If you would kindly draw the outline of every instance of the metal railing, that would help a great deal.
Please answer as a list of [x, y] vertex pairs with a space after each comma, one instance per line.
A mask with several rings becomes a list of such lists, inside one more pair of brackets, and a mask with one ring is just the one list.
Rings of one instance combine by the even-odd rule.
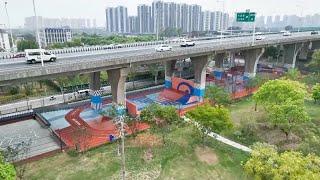
[[[122, 48], [139, 47], [150, 46], [154, 45], [167, 44], [176, 44], [181, 43], [182, 38], [177, 38], [175, 39], [171, 39], [158, 41], [144, 42], [129, 43], [118, 45], [113, 46], [107, 45], [102, 45], [78, 47], [74, 47], [59, 49], [48, 50], [50, 53], [58, 55], [59, 54], [68, 54], [75, 53], [92, 52], [97, 51], [110, 50]], [[252, 34], [235, 34], [233, 35], [228, 35], [221, 37], [217, 36], [213, 37], [211, 37], [191, 38], [191, 40], [196, 41], [210, 40], [221, 39], [221, 38], [226, 39], [238, 37], [245, 37], [252, 36]], [[0, 60], [3, 59], [13, 59], [17, 58], [17, 55], [23, 53], [23, 52], [14, 53], [8, 52], [1, 52], [0, 55]], [[262, 34], [264, 35], [277, 34], [281, 34], [281, 32], [266, 32]]]

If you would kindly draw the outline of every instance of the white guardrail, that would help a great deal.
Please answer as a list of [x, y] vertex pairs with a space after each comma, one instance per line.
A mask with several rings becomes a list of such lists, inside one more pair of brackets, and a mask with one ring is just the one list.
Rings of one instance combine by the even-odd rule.
[[[112, 46], [108, 45], [104, 45], [76, 47], [57, 49], [48, 50], [48, 52], [55, 54], [63, 54], [72, 53], [87, 52], [104, 50], [108, 50], [121, 48], [138, 47], [148, 46], [164, 44], [175, 44], [180, 43], [182, 39], [181, 38], [177, 38], [175, 39], [158, 41], [146, 42], [131, 43], [125, 44], [120, 44]], [[211, 40], [223, 38], [225, 39], [227, 38], [242, 37], [252, 36], [252, 34], [237, 34], [233, 35], [229, 35], [220, 37], [221, 36], [210, 37], [192, 38], [190, 39], [194, 41]], [[0, 60], [3, 59], [8, 59], [21, 58], [21, 55], [25, 53], [23, 52], [12, 53], [10, 52], [0, 52]], [[266, 32], [268, 33], [263, 33], [264, 35], [273, 34], [281, 34], [278, 32]]]

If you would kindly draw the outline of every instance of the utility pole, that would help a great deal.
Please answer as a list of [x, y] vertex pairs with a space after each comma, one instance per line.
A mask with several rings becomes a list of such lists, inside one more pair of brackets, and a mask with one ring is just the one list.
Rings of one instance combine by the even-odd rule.
[[36, 27], [36, 36], [38, 40], [38, 45], [40, 50], [40, 54], [41, 64], [43, 68], [44, 66], [44, 65], [42, 53], [43, 53], [42, 50], [40, 37], [38, 23], [38, 19], [36, 11], [35, 0], [33, 0], [33, 9], [35, 17]]
[[117, 116], [115, 119], [116, 126], [119, 132], [119, 135], [121, 139], [121, 143], [119, 140], [118, 153], [118, 155], [121, 151], [121, 175], [120, 175], [122, 180], [125, 180], [125, 174], [126, 176], [125, 170], [126, 172], [125, 163], [125, 139], [124, 118], [124, 110], [125, 106], [117, 105], [115, 107], [116, 115]]
[[[159, 12], [158, 14], [159, 7], [158, 6], [160, 5], [156, 4], [156, 9], [155, 13], [156, 19], [155, 17], [156, 25], [156, 36], [157, 42], [159, 39], [159, 16], [158, 18]], [[158, 1], [157, 3], [159, 3]]]
[[120, 119], [121, 123], [120, 121], [121, 125], [121, 134], [120, 132], [121, 136], [121, 158], [122, 174], [122, 180], [125, 180], [125, 149], [124, 142], [125, 138], [124, 129], [124, 119], [121, 115]]
[[11, 30], [10, 20], [8, 12], [7, 7], [8, 2], [6, 0], [5, 3], [5, 7], [8, 24], [8, 26], [10, 33], [11, 42], [12, 46], [12, 51], [15, 52], [15, 46], [13, 38], [12, 29]]

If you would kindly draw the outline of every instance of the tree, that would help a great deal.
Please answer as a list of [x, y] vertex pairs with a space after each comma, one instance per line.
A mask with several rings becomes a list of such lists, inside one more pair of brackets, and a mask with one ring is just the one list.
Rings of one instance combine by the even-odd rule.
[[317, 50], [313, 52], [312, 58], [311, 62], [308, 64], [308, 68], [309, 67], [314, 71], [319, 73], [320, 71], [320, 50]]
[[0, 151], [0, 179], [7, 180], [15, 180], [16, 178], [16, 171], [13, 165], [5, 161], [3, 156], [2, 155]]
[[222, 88], [218, 86], [212, 85], [214, 86], [210, 86], [206, 87], [205, 99], [206, 98], [208, 98], [211, 102], [211, 103], [215, 105], [215, 104], [222, 105], [227, 105], [231, 103], [231, 99], [228, 93]]
[[263, 85], [262, 85], [258, 91], [253, 97], [256, 102], [262, 104], [266, 110], [269, 116], [268, 120], [269, 120], [281, 129], [286, 135], [287, 139], [293, 127], [299, 124], [310, 120], [304, 106], [304, 99], [307, 93], [304, 85], [296, 81], [286, 80], [273, 80], [267, 82]]
[[159, 36], [164, 37], [174, 37], [179, 35], [179, 29], [170, 27], [167, 28], [159, 34], [161, 35]]
[[292, 31], [293, 30], [293, 26], [289, 25], [287, 26], [285, 26], [285, 30], [288, 31]]
[[294, 81], [298, 79], [301, 75], [300, 71], [298, 69], [294, 68], [295, 69], [289, 69], [287, 73], [286, 73], [284, 77], [285, 79], [294, 80]]
[[158, 84], [158, 77], [160, 69], [159, 66], [160, 68], [160, 64], [149, 64], [148, 67], [149, 70], [154, 77], [154, 83], [157, 84]]
[[278, 55], [279, 55], [279, 51], [277, 47], [273, 46], [269, 46], [271, 47], [267, 47], [264, 54], [266, 57], [272, 57], [273, 59], [277, 59]]
[[318, 83], [313, 87], [312, 94], [312, 98], [314, 99], [315, 103], [320, 100], [320, 84]]
[[165, 138], [169, 131], [170, 133], [171, 126], [180, 122], [180, 118], [177, 112], [176, 113], [176, 108], [172, 106], [161, 106], [156, 104], [152, 104], [146, 108], [142, 111], [140, 116], [142, 121], [145, 121], [151, 124], [156, 127], [158, 127], [162, 134], [162, 138], [164, 143], [165, 143]]
[[199, 129], [202, 137], [203, 143], [204, 141], [207, 133], [212, 131], [218, 133], [219, 133], [225, 130], [231, 129], [233, 126], [232, 120], [231, 119], [229, 110], [223, 107], [217, 106], [219, 107], [215, 107], [208, 105], [210, 104], [205, 104], [204, 106], [198, 107], [191, 111], [189, 111], [186, 116], [193, 120], [199, 124]]
[[34, 49], [38, 48], [38, 46], [36, 42], [32, 40], [22, 40], [17, 43], [17, 47], [18, 51], [24, 51], [26, 49]]
[[246, 173], [255, 177], [255, 179], [267, 180], [272, 179], [306, 179], [315, 180], [320, 178], [320, 158], [315, 155], [310, 155], [304, 156], [299, 152], [289, 151], [281, 153], [278, 153], [275, 147], [271, 145], [260, 143], [256, 143], [253, 147], [253, 151], [251, 152], [251, 156], [249, 160], [244, 164], [244, 169]]

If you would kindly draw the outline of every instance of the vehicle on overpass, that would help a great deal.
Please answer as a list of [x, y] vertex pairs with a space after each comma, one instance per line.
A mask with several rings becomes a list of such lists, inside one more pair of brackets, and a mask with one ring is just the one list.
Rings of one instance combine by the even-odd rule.
[[171, 51], [172, 49], [172, 47], [168, 45], [164, 44], [163, 44], [158, 47], [156, 49], [157, 52]]
[[181, 45], [179, 46], [184, 47], [195, 46], [195, 42], [188, 39], [184, 39], [181, 41]]
[[26, 49], [25, 51], [25, 55], [27, 63], [36, 64], [34, 63], [41, 62], [41, 60], [42, 58], [44, 62], [55, 62], [57, 58], [56, 55], [50, 53], [43, 49]]
[[263, 40], [267, 37], [260, 35], [258, 36], [256, 36], [256, 40]]
[[283, 31], [283, 36], [291, 36], [292, 35], [291, 32], [287, 31], [285, 31], [284, 33]]
[[121, 44], [114, 44], [114, 47], [117, 48], [123, 48], [123, 45]]
[[313, 31], [312, 30], [311, 35], [318, 35], [318, 31]]
[[26, 56], [25, 53], [17, 53], [19, 54], [15, 54], [13, 58], [24, 58]]

